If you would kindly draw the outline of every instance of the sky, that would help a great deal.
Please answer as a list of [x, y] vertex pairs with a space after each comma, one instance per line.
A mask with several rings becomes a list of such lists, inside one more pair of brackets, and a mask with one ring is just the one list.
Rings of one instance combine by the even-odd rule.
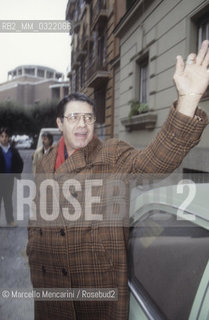
[[70, 57], [71, 47], [70, 45], [71, 39], [68, 32], [62, 33], [34, 33], [29, 32], [15, 33], [8, 33], [2, 32], [3, 20], [65, 20], [65, 12], [68, 0], [0, 0], [0, 63], [0, 83], [7, 81], [7, 72], [20, 65], [27, 64], [37, 64], [53, 68], [60, 72], [64, 73], [66, 79], [66, 72], [67, 68], [70, 64]]

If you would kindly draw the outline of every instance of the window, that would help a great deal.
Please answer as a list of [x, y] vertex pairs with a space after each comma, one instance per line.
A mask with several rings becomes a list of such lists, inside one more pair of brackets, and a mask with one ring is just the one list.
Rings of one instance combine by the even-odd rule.
[[[209, 14], [208, 12], [207, 16], [204, 16], [199, 20], [198, 25], [198, 49], [200, 48], [202, 41], [207, 40], [209, 40]], [[204, 95], [203, 94], [203, 98], [209, 98], [209, 85]]]
[[208, 17], [204, 19], [201, 19], [201, 20], [198, 27], [198, 48], [200, 48], [201, 42], [205, 40], [209, 40], [209, 17]]
[[44, 78], [44, 70], [40, 69], [38, 69], [37, 74], [38, 77]]
[[35, 75], [35, 69], [33, 68], [25, 68], [24, 71], [25, 74], [31, 75]]
[[53, 78], [53, 72], [47, 71], [46, 77], [49, 78]]
[[98, 60], [99, 66], [104, 67], [106, 66], [106, 32], [104, 31], [100, 36], [99, 34], [97, 39], [98, 45]]
[[146, 59], [141, 60], [138, 62], [139, 78], [139, 99], [140, 103], [148, 103], [148, 57], [144, 58]]

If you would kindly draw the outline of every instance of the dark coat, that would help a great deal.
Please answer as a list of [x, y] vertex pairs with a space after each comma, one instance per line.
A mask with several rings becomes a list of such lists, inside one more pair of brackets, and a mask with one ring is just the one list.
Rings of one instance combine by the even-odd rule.
[[[122, 226], [102, 226], [96, 223], [88, 226], [70, 226], [64, 223], [56, 227], [44, 227], [40, 225], [28, 228], [29, 236], [27, 248], [31, 273], [31, 278], [34, 288], [118, 288], [118, 301], [35, 301], [35, 320], [45, 320], [53, 319], [60, 320], [128, 320], [129, 295], [127, 273], [127, 248], [129, 229]], [[208, 121], [206, 116], [202, 111], [198, 111], [198, 115], [204, 120], [200, 121], [181, 115], [173, 107], [167, 120], [155, 139], [143, 150], [137, 150], [123, 141], [111, 139], [103, 143], [96, 138], [91, 141], [88, 146], [77, 151], [60, 166], [53, 179], [60, 182], [67, 174], [82, 175], [90, 177], [95, 174], [112, 174], [119, 176], [125, 173], [129, 174], [158, 173], [169, 173], [179, 166], [183, 158], [192, 147], [198, 143], [202, 132]], [[56, 156], [57, 148], [56, 146], [41, 162], [37, 169], [39, 173], [53, 174]], [[60, 209], [67, 206], [67, 200], [61, 199]], [[82, 192], [78, 192], [76, 198], [83, 197]]]
[[[23, 161], [19, 153], [16, 148], [15, 148], [11, 146], [10, 149], [12, 152], [12, 163], [11, 174], [18, 174], [22, 173], [23, 167]], [[0, 146], [0, 173], [5, 173], [5, 161], [2, 149]]]

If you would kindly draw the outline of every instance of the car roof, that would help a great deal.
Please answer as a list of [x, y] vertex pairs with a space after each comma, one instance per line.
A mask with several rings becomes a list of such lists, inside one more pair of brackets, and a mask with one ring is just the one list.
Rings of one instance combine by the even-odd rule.
[[59, 133], [61, 131], [57, 128], [42, 128], [40, 131], [40, 133], [45, 132], [55, 133]]

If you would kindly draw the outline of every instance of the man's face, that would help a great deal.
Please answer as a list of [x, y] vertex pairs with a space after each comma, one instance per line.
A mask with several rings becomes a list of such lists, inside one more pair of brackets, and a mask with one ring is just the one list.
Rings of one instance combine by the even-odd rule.
[[8, 147], [9, 137], [5, 132], [4, 132], [0, 134], [0, 143], [4, 146], [6, 147], [7, 145]]
[[84, 120], [82, 116], [79, 121], [73, 123], [66, 118], [68, 116], [72, 113], [77, 113], [86, 114], [93, 113], [93, 109], [91, 105], [85, 102], [79, 101], [72, 101], [67, 103], [64, 114], [63, 123], [60, 118], [57, 118], [57, 124], [59, 128], [63, 133], [63, 135], [68, 154], [69, 155], [73, 153], [76, 149], [82, 148], [88, 145], [88, 143], [92, 140], [93, 136], [94, 128], [94, 124], [87, 124]]
[[42, 142], [45, 149], [48, 149], [50, 146], [50, 141], [47, 136], [42, 136]]

